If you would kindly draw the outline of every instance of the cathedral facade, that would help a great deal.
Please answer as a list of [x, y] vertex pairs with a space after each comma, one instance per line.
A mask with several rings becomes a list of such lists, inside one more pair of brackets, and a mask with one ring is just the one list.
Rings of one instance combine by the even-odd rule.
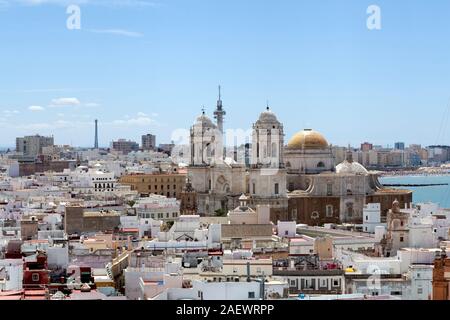
[[412, 192], [405, 190], [386, 189], [379, 183], [377, 174], [366, 170], [362, 165], [354, 161], [349, 151], [346, 161], [336, 165], [331, 148], [324, 136], [318, 132], [311, 129], [305, 129], [295, 134], [285, 146], [283, 125], [268, 107], [260, 115], [252, 127], [250, 159], [249, 163], [239, 163], [234, 159], [225, 156], [223, 138], [223, 121], [225, 113], [219, 92], [219, 97], [214, 115], [216, 120], [216, 124], [203, 112], [196, 120], [190, 131], [190, 159], [188, 167], [189, 180], [196, 194], [198, 215], [223, 215], [239, 205], [239, 197], [244, 193], [247, 197], [249, 206], [255, 208], [259, 205], [271, 205], [270, 219], [275, 223], [279, 220], [292, 220], [310, 225], [322, 225], [326, 223], [362, 223], [362, 214], [365, 203], [380, 203], [384, 218], [393, 201], [397, 199], [402, 207], [409, 206], [412, 201]]

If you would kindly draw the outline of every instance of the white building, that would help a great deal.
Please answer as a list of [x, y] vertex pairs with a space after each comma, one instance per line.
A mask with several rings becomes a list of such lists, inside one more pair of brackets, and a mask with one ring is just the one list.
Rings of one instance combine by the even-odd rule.
[[224, 300], [240, 300], [244, 301], [253, 300], [260, 300], [264, 297], [267, 299], [272, 299], [272, 297], [286, 297], [286, 293], [288, 288], [288, 282], [282, 279], [270, 279], [264, 283], [264, 296], [263, 293], [261, 281], [252, 280], [251, 282], [211, 282], [203, 280], [192, 280], [192, 288], [180, 289], [170, 289], [166, 290], [161, 294], [154, 298], [160, 300], [213, 300], [217, 301]]
[[433, 281], [433, 265], [428, 265], [415, 264], [410, 266], [409, 271], [409, 276], [411, 280], [411, 285], [409, 299], [412, 300], [431, 300], [433, 292], [432, 279]]
[[297, 225], [295, 221], [278, 221], [277, 226], [278, 236], [286, 238], [292, 238], [296, 237], [296, 231]]
[[74, 191], [78, 191], [81, 193], [94, 193], [111, 192], [115, 191], [117, 181], [113, 173], [98, 170], [80, 166], [74, 171], [70, 172], [70, 185]]
[[170, 221], [177, 220], [180, 214], [180, 202], [174, 198], [167, 198], [166, 196], [158, 195], [151, 194], [150, 196], [145, 198], [141, 198], [134, 204], [133, 208], [140, 219], [149, 219], [165, 221]]
[[8, 177], [18, 177], [19, 175], [19, 164], [17, 160], [9, 159], [5, 158], [1, 158], [0, 161], [0, 175], [2, 175]]
[[23, 263], [22, 259], [7, 259], [3, 260], [0, 260], [0, 291], [9, 291], [22, 290], [23, 272]]
[[[166, 261], [161, 257], [151, 257], [148, 259], [142, 260], [141, 265], [129, 266], [124, 270], [125, 286], [125, 293], [128, 300], [136, 300], [142, 297], [145, 292], [145, 287], [141, 286], [141, 282], [154, 282], [169, 281], [168, 277], [171, 277], [175, 275], [181, 275], [181, 258]], [[150, 293], [148, 289], [146, 293]], [[137, 260], [138, 264], [139, 260]]]
[[308, 256], [316, 253], [315, 246], [315, 239], [304, 235], [300, 237], [290, 239], [289, 246], [289, 255], [294, 256], [299, 255], [303, 255]]
[[381, 223], [381, 207], [379, 203], [370, 203], [366, 205], [365, 205], [363, 209], [363, 231], [366, 232], [371, 233], [375, 233], [375, 230], [377, 226], [386, 226], [386, 223]]

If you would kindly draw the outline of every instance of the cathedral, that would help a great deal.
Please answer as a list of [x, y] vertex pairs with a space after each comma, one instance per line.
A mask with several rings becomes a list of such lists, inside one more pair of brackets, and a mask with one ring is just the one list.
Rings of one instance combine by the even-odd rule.
[[191, 188], [196, 194], [196, 212], [201, 215], [222, 215], [239, 206], [239, 199], [244, 193], [247, 197], [249, 206], [254, 208], [258, 205], [270, 205], [270, 217], [273, 222], [280, 220], [292, 220], [310, 225], [322, 225], [326, 223], [362, 223], [362, 214], [365, 203], [381, 203], [382, 217], [385, 217], [393, 201], [398, 199], [399, 205], [409, 207], [412, 201], [412, 192], [407, 190], [387, 189], [380, 184], [377, 173], [367, 171], [360, 163], [353, 161], [350, 151], [342, 163], [336, 165], [331, 146], [323, 135], [311, 129], [305, 129], [295, 134], [285, 146], [283, 124], [279, 121], [275, 113], [267, 106], [252, 126], [251, 143], [248, 154], [250, 158], [248, 162], [238, 161], [234, 158], [226, 156], [223, 139], [224, 135], [223, 119], [226, 113], [223, 107], [219, 88], [219, 98], [214, 113], [215, 123], [203, 112], [197, 118], [190, 130], [190, 158], [187, 170]]

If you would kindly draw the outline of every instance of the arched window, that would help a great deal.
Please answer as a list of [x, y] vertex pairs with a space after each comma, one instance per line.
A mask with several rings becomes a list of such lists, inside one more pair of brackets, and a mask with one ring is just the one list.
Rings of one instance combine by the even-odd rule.
[[353, 203], [348, 203], [346, 204], [347, 210], [347, 216], [351, 218], [352, 217], [353, 217], [354, 210], [353, 207]]
[[320, 161], [322, 162], [320, 162], [317, 164], [317, 168], [324, 168], [325, 166], [324, 162]]

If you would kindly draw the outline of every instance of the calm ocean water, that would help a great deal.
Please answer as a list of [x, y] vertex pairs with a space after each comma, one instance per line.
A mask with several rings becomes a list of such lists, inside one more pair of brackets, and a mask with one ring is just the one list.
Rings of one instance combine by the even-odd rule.
[[450, 208], [450, 180], [450, 175], [444, 175], [442, 176], [408, 176], [388, 177], [384, 177], [380, 178], [380, 183], [393, 184], [421, 184], [444, 183], [448, 183], [449, 185], [445, 186], [416, 187], [404, 187], [404, 189], [409, 189], [413, 191], [413, 203], [424, 202], [434, 202], [439, 204], [443, 208]]

